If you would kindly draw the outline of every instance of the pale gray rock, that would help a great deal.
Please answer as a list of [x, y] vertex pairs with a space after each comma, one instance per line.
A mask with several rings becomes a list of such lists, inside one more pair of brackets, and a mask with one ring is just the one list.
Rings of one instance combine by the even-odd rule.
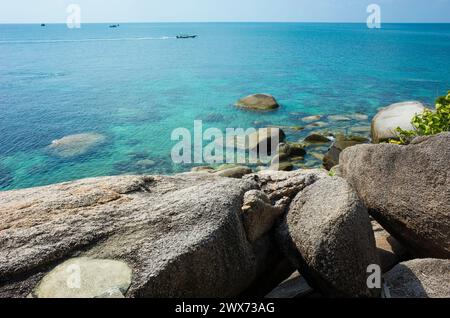
[[360, 145], [344, 150], [340, 158], [340, 169], [343, 175], [355, 189], [373, 217], [389, 232], [414, 254], [419, 257], [450, 258], [450, 133], [443, 133], [438, 135], [415, 140], [412, 145], [404, 146], [390, 144], [370, 145]]
[[397, 139], [398, 135], [395, 130], [399, 127], [405, 130], [412, 130], [413, 128], [411, 121], [414, 116], [423, 112], [426, 108], [422, 103], [415, 101], [407, 101], [409, 102], [396, 103], [380, 110], [372, 121], [372, 139], [373, 143], [378, 143], [392, 139]]
[[436, 259], [417, 259], [399, 264], [390, 271], [383, 277], [387, 288], [388, 294], [391, 298], [450, 298], [450, 260]]
[[279, 204], [274, 206], [268, 197], [264, 192], [257, 190], [252, 190], [245, 193], [243, 207], [242, 206], [243, 218], [243, 223], [246, 230], [248, 240], [251, 242], [255, 242], [265, 234], [272, 229], [276, 219], [277, 219], [283, 214], [285, 206]]
[[104, 260], [84, 258], [73, 258], [59, 265], [44, 277], [31, 295], [36, 298], [94, 298], [99, 297], [104, 298], [108, 295], [109, 298], [117, 296], [119, 292], [123, 296], [127, 291], [131, 283], [132, 276], [132, 272], [126, 263], [112, 260]]

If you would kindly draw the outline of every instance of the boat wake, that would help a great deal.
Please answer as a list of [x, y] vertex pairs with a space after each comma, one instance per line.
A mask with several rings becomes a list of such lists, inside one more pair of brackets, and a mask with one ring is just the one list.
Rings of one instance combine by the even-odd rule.
[[116, 41], [145, 41], [158, 40], [162, 40], [177, 39], [174, 37], [162, 36], [164, 37], [151, 37], [129, 38], [102, 38], [80, 39], [60, 39], [38, 40], [24, 40], [4, 41], [0, 41], [0, 44], [30, 44], [53, 43], [62, 43], [93, 42]]

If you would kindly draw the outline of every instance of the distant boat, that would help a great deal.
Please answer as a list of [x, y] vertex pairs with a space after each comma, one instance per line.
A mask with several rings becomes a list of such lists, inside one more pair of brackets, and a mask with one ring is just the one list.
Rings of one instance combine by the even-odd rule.
[[120, 26], [120, 24], [114, 24], [109, 26], [111, 28], [116, 28]]
[[196, 35], [179, 35], [175, 38], [180, 39], [186, 39], [195, 38], [198, 36]]
[[41, 27], [45, 27], [47, 25], [43, 23], [42, 22]]

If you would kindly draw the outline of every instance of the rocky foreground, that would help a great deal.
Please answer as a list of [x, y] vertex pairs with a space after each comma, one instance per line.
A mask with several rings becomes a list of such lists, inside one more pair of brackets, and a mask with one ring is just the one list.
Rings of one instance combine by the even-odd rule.
[[[215, 173], [200, 171], [171, 176], [128, 176], [95, 178], [30, 189], [0, 192], [0, 297], [232, 297], [236, 296], [303, 297], [450, 297], [450, 132], [418, 140], [407, 146], [385, 144], [353, 146], [342, 151], [339, 164], [333, 177], [325, 170], [301, 170], [290, 172], [265, 170], [254, 174], [243, 170]], [[370, 278], [375, 264], [380, 266], [384, 279], [382, 286]]]

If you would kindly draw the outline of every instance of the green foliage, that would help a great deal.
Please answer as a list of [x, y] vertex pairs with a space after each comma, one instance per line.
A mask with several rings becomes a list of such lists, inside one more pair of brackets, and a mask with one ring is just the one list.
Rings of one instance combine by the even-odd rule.
[[391, 140], [390, 143], [401, 144], [407, 144], [411, 142], [411, 140], [417, 136], [427, 136], [436, 134], [447, 131], [450, 131], [450, 90], [447, 96], [442, 96], [437, 99], [436, 104], [436, 111], [426, 110], [422, 113], [414, 116], [411, 122], [415, 130], [404, 130], [399, 127], [395, 130], [399, 133], [399, 140]]

